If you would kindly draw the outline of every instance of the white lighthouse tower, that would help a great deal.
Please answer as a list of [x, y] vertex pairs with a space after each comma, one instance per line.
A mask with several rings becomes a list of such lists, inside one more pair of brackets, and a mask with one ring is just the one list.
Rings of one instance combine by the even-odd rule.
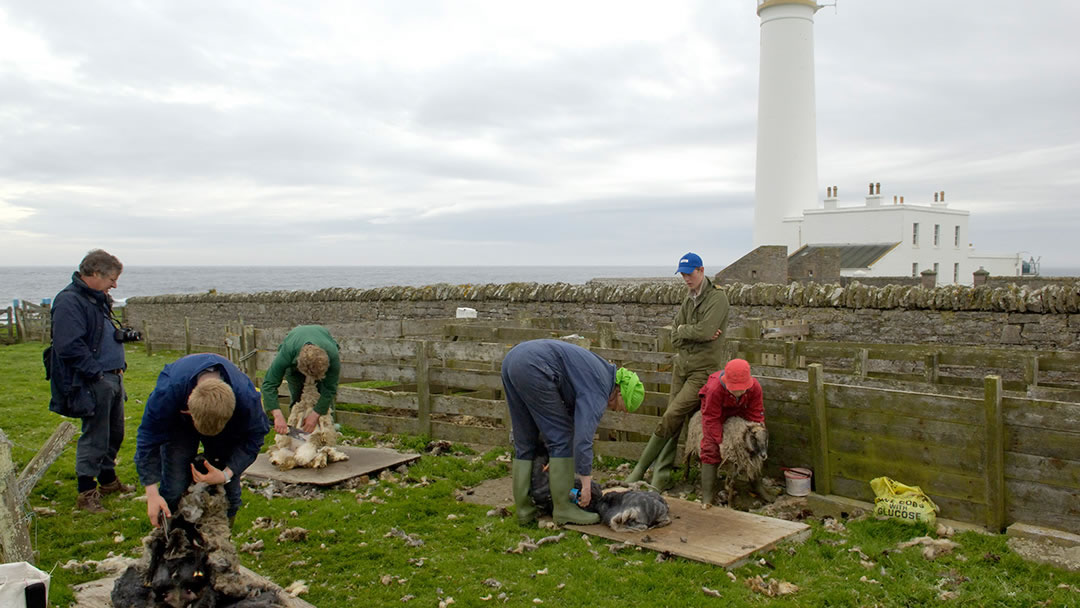
[[754, 230], [753, 236], [754, 246], [771, 245], [786, 245], [790, 254], [805, 244], [801, 233], [804, 210], [814, 208], [817, 202], [817, 166], [813, 18], [819, 7], [814, 0], [758, 0], [757, 12], [760, 19], [760, 61]]

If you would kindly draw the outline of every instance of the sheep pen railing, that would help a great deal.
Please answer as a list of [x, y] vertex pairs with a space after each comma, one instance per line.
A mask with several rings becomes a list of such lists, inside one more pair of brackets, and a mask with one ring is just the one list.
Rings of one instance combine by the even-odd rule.
[[[869, 479], [883, 475], [923, 488], [942, 509], [942, 517], [980, 524], [996, 531], [1017, 520], [1080, 534], [1080, 404], [1005, 392], [1000, 375], [985, 376], [980, 391], [937, 390], [932, 383], [890, 380], [887, 387], [859, 385], [814, 363], [792, 377], [783, 377], [784, 367], [754, 366], [763, 387], [770, 438], [769, 474], [777, 475], [781, 466], [811, 467], [817, 492], [870, 501]], [[444, 322], [428, 324], [423, 335], [389, 338], [334, 334], [341, 348], [342, 382], [338, 392], [338, 422], [360, 430], [411, 434], [481, 445], [509, 445], [509, 423], [498, 369], [505, 354], [516, 342], [543, 337], [561, 337], [590, 348], [597, 354], [636, 371], [647, 385], [645, 403], [637, 413], [605, 413], [594, 446], [597, 455], [636, 459], [666, 405], [672, 353], [626, 347], [664, 346], [666, 336], [622, 335], [610, 330], [587, 332]], [[237, 360], [256, 381], [269, 365], [289, 328], [259, 329], [246, 326]], [[354, 386], [364, 381], [386, 382], [382, 388]], [[732, 340], [728, 352], [736, 352], [746, 341]]]

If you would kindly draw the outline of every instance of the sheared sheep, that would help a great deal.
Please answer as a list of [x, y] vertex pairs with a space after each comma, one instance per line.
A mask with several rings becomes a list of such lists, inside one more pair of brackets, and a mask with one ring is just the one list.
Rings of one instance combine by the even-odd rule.
[[[275, 437], [275, 444], [268, 449], [268, 454], [271, 464], [283, 471], [298, 467], [305, 468], [325, 468], [329, 463], [347, 460], [348, 456], [340, 450], [331, 446], [336, 445], [338, 434], [330, 416], [321, 416], [315, 429], [306, 440], [279, 434]], [[290, 426], [299, 427], [318, 401], [317, 377], [307, 376], [299, 401], [292, 406], [288, 420]]]
[[[776, 498], [762, 483], [764, 464], [767, 458], [768, 442], [768, 433], [764, 424], [749, 422], [740, 417], [734, 416], [724, 422], [723, 438], [721, 446], [722, 461], [718, 469], [726, 472], [725, 492], [727, 505], [734, 504], [734, 484], [739, 475], [745, 475], [757, 493], [768, 503]], [[700, 410], [690, 418], [686, 444], [685, 464], [688, 471], [693, 462], [698, 460], [703, 432]]]

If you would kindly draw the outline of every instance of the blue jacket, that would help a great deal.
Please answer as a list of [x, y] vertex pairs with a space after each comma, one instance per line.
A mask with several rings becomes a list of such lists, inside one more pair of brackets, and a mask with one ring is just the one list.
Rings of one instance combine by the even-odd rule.
[[104, 371], [99, 361], [103, 331], [114, 331], [107, 319], [111, 314], [111, 299], [104, 292], [90, 289], [76, 272], [72, 276], [72, 282], [55, 297], [51, 310], [52, 324], [52, 346], [44, 352], [44, 361], [51, 390], [50, 410], [61, 415], [72, 417], [86, 417], [94, 414], [95, 404], [90, 386], [101, 378]]
[[[616, 366], [585, 348], [559, 340], [539, 339], [520, 343], [509, 351], [503, 361], [504, 368], [518, 370], [527, 377], [515, 378], [515, 383], [523, 386], [553, 383], [564, 404], [570, 409], [564, 414], [572, 419], [573, 434], [572, 443], [576, 474], [589, 475], [592, 469], [594, 435], [607, 406], [608, 399], [615, 385]], [[546, 427], [541, 421], [537, 421], [542, 434], [549, 439], [557, 430]], [[518, 367], [514, 360], [528, 361], [530, 365]], [[529, 403], [520, 405], [528, 409]]]
[[[192, 354], [179, 359], [163, 369], [147, 402], [137, 434], [135, 462], [141, 484], [146, 486], [161, 482], [162, 475], [161, 446], [180, 435], [196, 435], [208, 450], [224, 456], [227, 466], [236, 477], [249, 467], [260, 451], [270, 426], [258, 395], [251, 381], [230, 361], [216, 354]], [[201, 435], [195, 429], [190, 416], [181, 414], [181, 410], [186, 410], [188, 398], [195, 386], [198, 375], [213, 367], [221, 368], [224, 382], [231, 386], [236, 396], [236, 406], [232, 417], [221, 432], [214, 436]]]

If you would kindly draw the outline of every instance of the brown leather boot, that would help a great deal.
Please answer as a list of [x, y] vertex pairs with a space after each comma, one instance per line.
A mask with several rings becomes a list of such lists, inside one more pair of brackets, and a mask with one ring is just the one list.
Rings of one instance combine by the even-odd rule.
[[76, 501], [76, 508], [93, 513], [104, 513], [108, 511], [102, 506], [101, 499], [101, 494], [97, 488], [85, 491], [79, 494]]
[[99, 485], [99, 491], [101, 495], [105, 495], [117, 493], [126, 493], [135, 491], [135, 485], [121, 483], [118, 478], [107, 484]]

